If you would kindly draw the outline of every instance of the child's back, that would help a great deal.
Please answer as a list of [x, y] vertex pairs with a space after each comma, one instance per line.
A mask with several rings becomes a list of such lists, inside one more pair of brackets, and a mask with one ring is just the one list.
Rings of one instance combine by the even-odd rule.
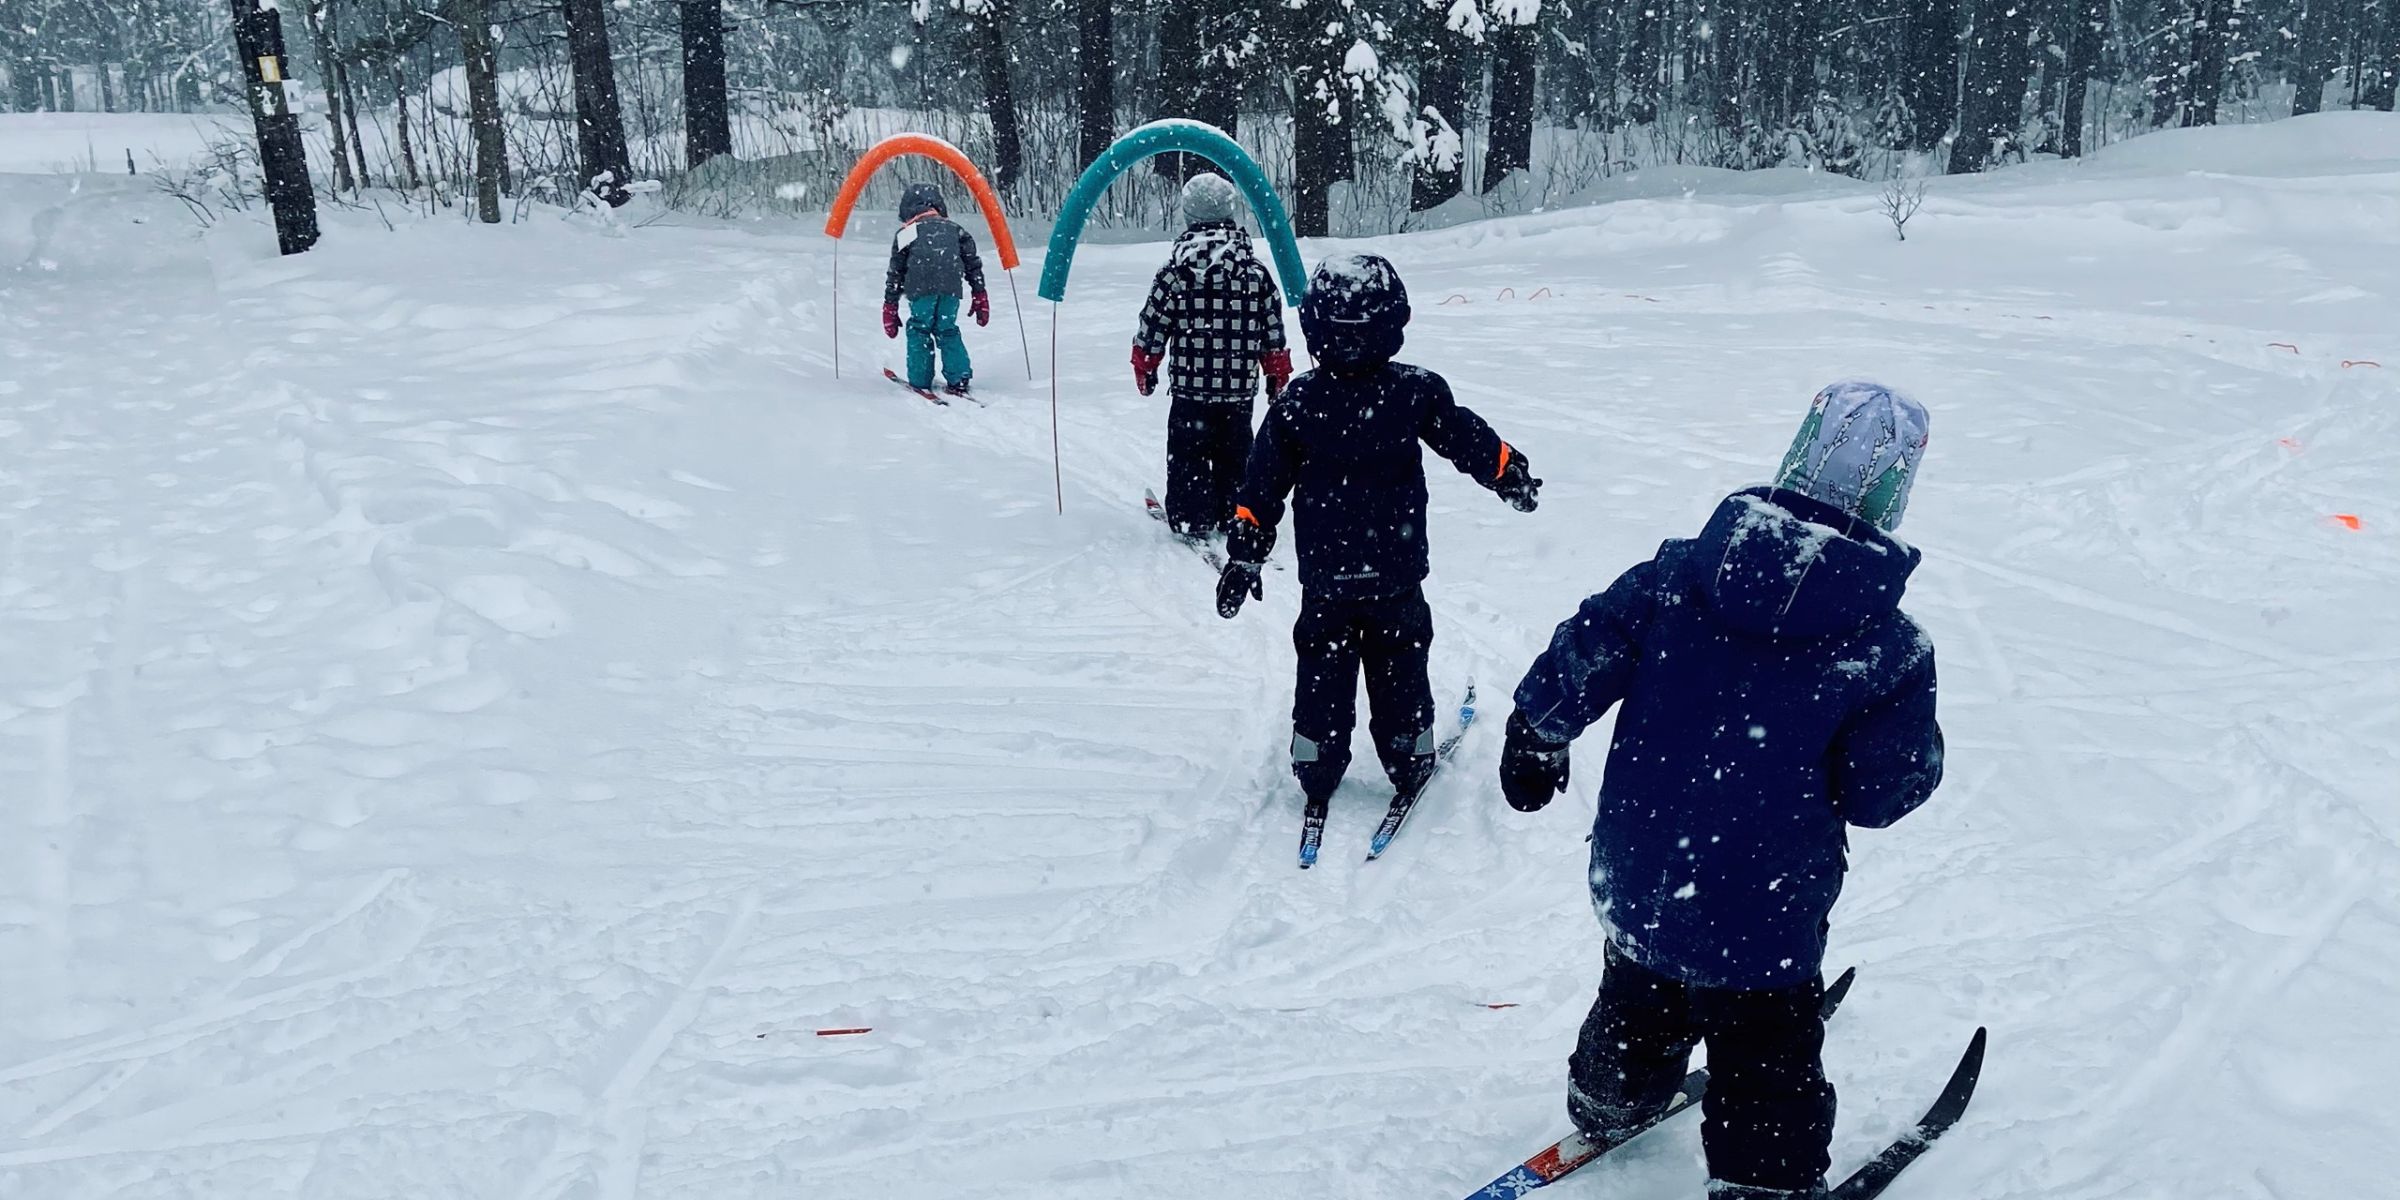
[[1702, 986], [1777, 987], [1819, 973], [1825, 922], [1843, 881], [1846, 824], [1885, 827], [1927, 799], [1941, 774], [1941, 736], [1933, 717], [1935, 676], [1932, 644], [1898, 605], [1919, 552], [1829, 505], [1792, 491], [1761, 487], [1728, 496], [1697, 538], [1670, 541], [1564, 623], [1518, 689], [1516, 703], [1537, 735], [1563, 743], [1620, 701], [1593, 837], [1593, 895], [1614, 942], [1635, 960]]
[[1711, 1200], [1792, 1200], [1823, 1196], [1836, 1096], [1822, 1069], [1821, 972], [1829, 917], [1845, 872], [1846, 825], [1884, 827], [1925, 802], [1943, 771], [1932, 644], [1898, 606], [1919, 554], [1893, 536], [1925, 441], [1926, 413], [1910, 399], [1871, 383], [1839, 383], [1820, 392], [1773, 485], [1728, 496], [1696, 539], [1671, 540], [1564, 621], [1518, 687], [1500, 774], [1511, 806], [1532, 812], [1567, 784], [1570, 741], [1620, 703], [1592, 837], [1591, 897], [1609, 939], [1603, 981], [1569, 1062], [1568, 1113], [1580, 1131], [1603, 1139], [1639, 1127], [1670, 1103], [1697, 1042], [1707, 1041], [1712, 1082], [1703, 1099]]

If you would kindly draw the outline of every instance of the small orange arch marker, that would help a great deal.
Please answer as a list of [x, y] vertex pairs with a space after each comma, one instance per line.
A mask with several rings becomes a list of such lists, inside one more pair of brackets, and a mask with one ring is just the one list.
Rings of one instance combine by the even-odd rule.
[[1439, 303], [1442, 305], [1459, 304], [1467, 304], [1472, 302], [1462, 294], [1454, 294]]
[[1551, 288], [1544, 286], [1526, 298], [1530, 301], [1533, 300], [1539, 300], [1548, 297], [1555, 297]]
[[2271, 342], [2266, 344], [2270, 348], [2280, 348], [2296, 355], [2300, 353], [2300, 349], [2295, 344], [2284, 342]]
[[2342, 513], [2332, 514], [2330, 519], [2336, 524], [2352, 531], [2359, 531], [2363, 529], [2363, 523], [2360, 517], [2354, 514]]
[[2382, 364], [2374, 360], [2354, 360], [2344, 359], [2340, 364], [2344, 369], [2362, 366], [2380, 368]]
[[2288, 450], [2296, 452], [2302, 449], [2302, 445], [2296, 438], [2288, 437], [2277, 438], [2277, 444]]
[[1503, 287], [1495, 297], [1495, 300], [1503, 300], [1515, 298], [1516, 293], [1513, 287]]

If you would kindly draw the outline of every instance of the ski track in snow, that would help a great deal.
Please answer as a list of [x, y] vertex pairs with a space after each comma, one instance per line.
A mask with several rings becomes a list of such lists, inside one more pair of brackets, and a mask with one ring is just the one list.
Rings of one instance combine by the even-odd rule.
[[[1498, 714], [1486, 714], [1382, 863], [1358, 863], [1386, 795], [1363, 742], [1315, 872], [1293, 870], [1299, 800], [1283, 769], [1295, 584], [1288, 571], [1235, 623], [1214, 616], [1212, 580], [1140, 511], [1162, 472], [1165, 403], [1126, 386], [1121, 350], [1161, 245], [1086, 246], [1058, 334], [1065, 515], [1052, 513], [1048, 383], [1026, 381], [1007, 304], [971, 339], [988, 408], [926, 406], [872, 376], [898, 352], [872, 328], [873, 253], [843, 255], [843, 379], [832, 379], [823, 239], [789, 231], [354, 224], [298, 260], [260, 258], [260, 228], [102, 244], [125, 212], [181, 221], [147, 193], [0, 179], [0, 206], [51, 206], [50, 269], [0, 276], [1, 765], [11, 788], [0, 908], [0, 1195], [37, 1197], [1460, 1196], [1562, 1131], [1562, 1068], [1601, 961], [1582, 872], [1605, 730], [1583, 739], [1571, 796], [1528, 818], [1497, 799]], [[1828, 1038], [1844, 1171], [1913, 1118], [1976, 1023], [1995, 1039], [1976, 1108], [1899, 1186], [1913, 1196], [2362, 1195], [2398, 1171], [2380, 1096], [2400, 1057], [2376, 1020], [2400, 978], [2400, 637], [2383, 613], [2400, 578], [2400, 390], [2357, 358], [2396, 364], [2399, 161], [2339, 180], [2123, 171], [2005, 173], [1942, 190], [1898, 246], [1860, 193], [1650, 199], [1358, 243], [1394, 257], [1417, 301], [1409, 349], [1532, 458], [1545, 505], [1524, 517], [1432, 461], [1437, 700], [1477, 679], [1491, 710], [1575, 603], [1770, 467], [1816, 386], [1849, 373], [1887, 377], [1933, 407], [1935, 440], [1906, 534], [1928, 553], [1910, 603], [1941, 649], [1950, 781], [1919, 815], [1856, 837], [1833, 953], [1863, 978]], [[1695, 1196], [1699, 1128], [1684, 1121], [1562, 1185], [1562, 1195]]]

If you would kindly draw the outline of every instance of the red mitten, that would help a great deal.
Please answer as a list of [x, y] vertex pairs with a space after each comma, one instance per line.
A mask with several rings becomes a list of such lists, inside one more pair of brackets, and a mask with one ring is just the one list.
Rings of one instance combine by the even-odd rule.
[[1131, 362], [1138, 392], [1145, 396], [1151, 395], [1156, 387], [1158, 370], [1165, 356], [1147, 352], [1140, 345], [1135, 345], [1131, 352]]
[[897, 302], [886, 302], [882, 310], [882, 322], [887, 338], [896, 338], [900, 332], [901, 324]]
[[1268, 393], [1271, 399], [1279, 395], [1288, 383], [1293, 373], [1289, 350], [1273, 350], [1264, 354], [1261, 359], [1261, 367], [1266, 379]]
[[990, 306], [988, 294], [980, 291], [974, 293], [971, 298], [970, 310], [977, 326], [987, 326], [990, 318]]

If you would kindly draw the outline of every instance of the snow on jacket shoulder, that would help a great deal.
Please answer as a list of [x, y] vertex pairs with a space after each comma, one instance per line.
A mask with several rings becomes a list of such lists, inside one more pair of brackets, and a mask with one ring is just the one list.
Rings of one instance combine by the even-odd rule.
[[1271, 549], [1287, 496], [1291, 495], [1301, 584], [1309, 593], [1339, 600], [1393, 596], [1421, 582], [1427, 574], [1426, 487], [1421, 442], [1488, 489], [1495, 485], [1511, 451], [1477, 414], [1457, 404], [1444, 378], [1422, 367], [1388, 362], [1357, 373], [1305, 372], [1292, 380], [1263, 420], [1248, 460], [1229, 551], [1242, 561], [1258, 561]]
[[1933, 646], [1898, 606], [1919, 552], [1833, 508], [1792, 492], [1761, 487], [1728, 496], [1697, 539], [1669, 541], [1564, 622], [1519, 685], [1515, 703], [1540, 736], [1564, 744], [1621, 703], [1602, 784], [1592, 843], [1591, 883], [1596, 910], [1619, 948], [1645, 965], [1701, 986], [1781, 988], [1821, 970], [1827, 917], [1841, 888], [1846, 858], [1845, 825], [1885, 827], [1925, 802], [1944, 771]]

